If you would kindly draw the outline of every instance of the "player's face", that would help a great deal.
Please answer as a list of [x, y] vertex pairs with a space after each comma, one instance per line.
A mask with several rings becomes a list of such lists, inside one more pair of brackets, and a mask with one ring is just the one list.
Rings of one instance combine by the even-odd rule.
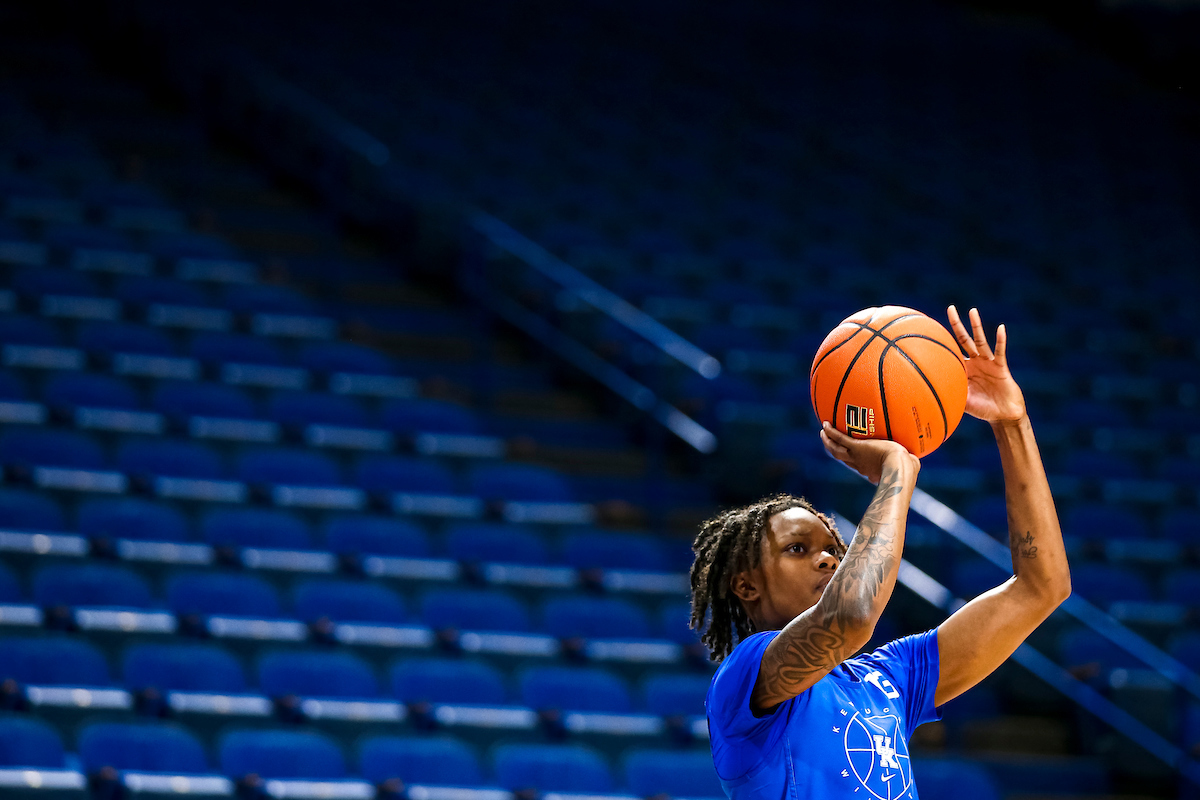
[[805, 509], [791, 508], [770, 517], [768, 531], [764, 532], [760, 576], [761, 602], [758, 615], [760, 629], [779, 629], [817, 603], [840, 562], [837, 543], [827, 527], [814, 515]]

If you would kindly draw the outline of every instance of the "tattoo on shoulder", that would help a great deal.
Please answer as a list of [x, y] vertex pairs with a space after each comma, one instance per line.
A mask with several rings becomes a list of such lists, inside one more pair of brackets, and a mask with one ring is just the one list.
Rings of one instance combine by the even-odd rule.
[[1013, 544], [1014, 553], [1023, 558], [1033, 559], [1037, 558], [1038, 548], [1034, 543], [1035, 540], [1030, 531], [1027, 531], [1023, 537], [1014, 537]]

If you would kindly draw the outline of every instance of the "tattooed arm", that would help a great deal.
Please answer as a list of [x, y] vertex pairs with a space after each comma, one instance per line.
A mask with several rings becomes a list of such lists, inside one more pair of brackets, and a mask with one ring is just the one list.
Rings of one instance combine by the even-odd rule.
[[821, 434], [828, 452], [879, 485], [845, 555], [816, 604], [791, 620], [765, 649], [750, 705], [755, 713], [769, 712], [789, 698], [799, 695], [866, 644], [891, 595], [901, 558], [908, 509], [920, 462], [899, 444], [888, 441], [853, 439], [826, 425]]
[[949, 320], [959, 342], [970, 357], [967, 363], [969, 382], [967, 412], [991, 423], [999, 448], [1004, 479], [1014, 577], [963, 606], [938, 628], [940, 675], [934, 701], [938, 706], [966, 691], [996, 669], [1071, 592], [1070, 575], [1056, 511], [1022, 395], [1006, 366], [1006, 333], [1002, 325], [997, 332], [995, 353], [989, 347], [977, 311], [970, 312], [973, 336], [969, 336], [952, 306]]

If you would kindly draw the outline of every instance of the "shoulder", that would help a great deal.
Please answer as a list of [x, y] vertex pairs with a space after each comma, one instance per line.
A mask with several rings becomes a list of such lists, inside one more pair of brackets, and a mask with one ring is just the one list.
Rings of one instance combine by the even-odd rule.
[[875, 670], [880, 670], [894, 675], [907, 673], [914, 668], [937, 663], [937, 629], [927, 631], [899, 638], [886, 643], [871, 651], [861, 653], [843, 662], [843, 667], [857, 675]]

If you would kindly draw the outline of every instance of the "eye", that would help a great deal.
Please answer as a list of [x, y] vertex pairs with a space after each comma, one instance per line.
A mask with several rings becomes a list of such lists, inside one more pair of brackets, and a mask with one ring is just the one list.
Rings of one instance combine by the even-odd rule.
[[786, 548], [787, 553], [788, 552], [804, 553], [806, 550], [805, 546], [801, 543], [793, 543]]

